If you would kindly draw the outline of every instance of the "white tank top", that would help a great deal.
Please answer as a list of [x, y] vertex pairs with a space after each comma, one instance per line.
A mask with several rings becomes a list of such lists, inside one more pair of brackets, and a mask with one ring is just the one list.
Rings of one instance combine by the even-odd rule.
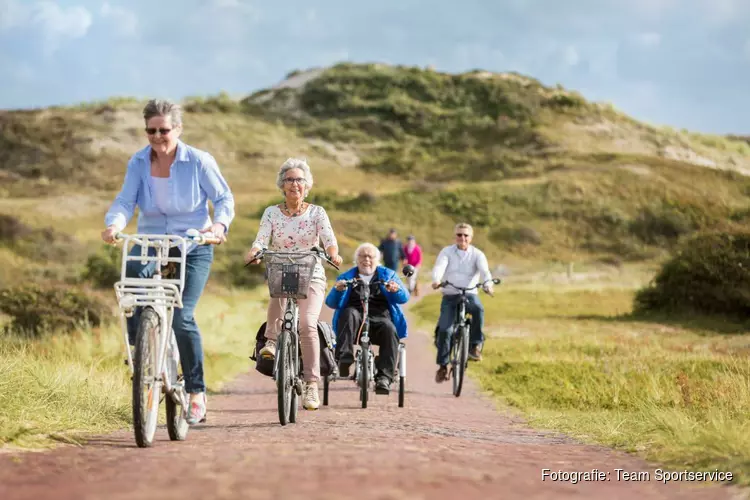
[[151, 176], [152, 189], [154, 197], [154, 202], [158, 210], [159, 210], [163, 213], [168, 213], [170, 206], [170, 201], [169, 178], [155, 177]]

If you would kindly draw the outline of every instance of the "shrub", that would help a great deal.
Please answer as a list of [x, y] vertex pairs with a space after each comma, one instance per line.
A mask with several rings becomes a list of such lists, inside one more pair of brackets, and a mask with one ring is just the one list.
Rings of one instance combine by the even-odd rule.
[[523, 244], [542, 245], [542, 238], [540, 233], [536, 230], [528, 226], [518, 226], [516, 227], [500, 227], [493, 230], [490, 235], [491, 240], [496, 243], [519, 244]]
[[86, 323], [92, 326], [98, 326], [107, 322], [111, 316], [111, 309], [103, 301], [80, 290], [69, 287], [34, 284], [28, 284], [0, 290], [0, 310], [12, 318], [7, 328], [13, 332], [36, 336], [49, 331], [58, 331], [69, 332]]
[[106, 246], [103, 251], [89, 255], [86, 262], [84, 270], [81, 275], [81, 279], [89, 282], [97, 288], [111, 288], [120, 279], [121, 273], [121, 250], [115, 247]]
[[637, 217], [630, 223], [630, 231], [637, 237], [647, 244], [654, 244], [673, 243], [682, 236], [695, 230], [697, 226], [690, 215], [676, 208], [668, 206], [660, 207], [647, 207], [640, 211]]
[[16, 217], [5, 214], [0, 214], [0, 241], [13, 242], [30, 234], [33, 230], [24, 224]]
[[742, 229], [722, 232], [702, 233], [684, 242], [678, 252], [664, 264], [652, 282], [636, 294], [634, 308], [635, 312], [660, 311], [692, 311], [702, 313], [746, 317], [750, 311], [750, 231]]

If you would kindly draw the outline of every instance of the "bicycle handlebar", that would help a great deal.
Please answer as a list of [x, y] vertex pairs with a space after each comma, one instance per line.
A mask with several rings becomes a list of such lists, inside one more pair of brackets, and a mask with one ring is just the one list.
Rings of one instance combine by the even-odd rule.
[[450, 286], [459, 291], [464, 292], [470, 291], [476, 289], [480, 287], [484, 287], [487, 283], [491, 282], [495, 284], [499, 284], [502, 282], [498, 277], [493, 279], [487, 280], [481, 283], [477, 283], [475, 286], [467, 288], [463, 287], [459, 287], [453, 284], [448, 281], [444, 281], [439, 284], [437, 288], [442, 288], [446, 286]]
[[[205, 233], [199, 233], [196, 229], [191, 229], [186, 232], [185, 238], [174, 235], [175, 238], [182, 238], [187, 241], [192, 242], [198, 245], [218, 245], [223, 241], [219, 238]], [[128, 237], [137, 244], [141, 246], [152, 247], [162, 246], [160, 241], [154, 241], [149, 239], [148, 235], [146, 235], [142, 238], [136, 238], [123, 232], [119, 232], [114, 235], [114, 241], [117, 243], [124, 241]], [[178, 239], [169, 243], [169, 247], [175, 247], [180, 245], [179, 239]], [[163, 235], [153, 235], [154, 237], [158, 237], [163, 240]]]
[[337, 270], [340, 270], [339, 266], [335, 264], [325, 250], [324, 250], [316, 246], [307, 251], [293, 251], [289, 252], [277, 251], [270, 251], [266, 248], [261, 248], [259, 252], [255, 254], [254, 258], [245, 264], [246, 268], [252, 263], [256, 261], [260, 262], [267, 255], [314, 255], [323, 259], [330, 265]]

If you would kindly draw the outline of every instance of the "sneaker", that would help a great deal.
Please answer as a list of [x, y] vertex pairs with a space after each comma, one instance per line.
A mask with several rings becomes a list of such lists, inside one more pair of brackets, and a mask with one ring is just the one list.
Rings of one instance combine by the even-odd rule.
[[442, 365], [437, 371], [436, 373], [435, 380], [437, 383], [441, 383], [448, 380], [448, 376], [447, 365]]
[[469, 351], [468, 356], [469, 359], [473, 361], [480, 361], [482, 360], [481, 349], [481, 345], [477, 344], [479, 345], [472, 346]]
[[263, 348], [259, 351], [259, 355], [264, 359], [269, 359], [271, 360], [275, 359], [276, 351], [276, 340], [267, 339], [265, 344]]
[[317, 382], [310, 382], [305, 385], [305, 389], [303, 395], [303, 407], [307, 410], [317, 410], [320, 405]]
[[381, 376], [376, 379], [375, 393], [381, 395], [388, 395], [390, 388], [390, 382], [386, 376]]
[[207, 409], [205, 404], [207, 403], [205, 393], [201, 393], [202, 397], [195, 400], [189, 404], [188, 416], [186, 420], [189, 425], [193, 425], [198, 423], [205, 422]]

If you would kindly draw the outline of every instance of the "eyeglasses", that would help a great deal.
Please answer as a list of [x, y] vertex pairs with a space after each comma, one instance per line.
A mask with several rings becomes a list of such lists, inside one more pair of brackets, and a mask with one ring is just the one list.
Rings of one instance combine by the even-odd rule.
[[471, 236], [468, 234], [460, 233], [456, 233], [456, 237], [461, 237], [468, 238]]
[[301, 185], [306, 183], [304, 178], [284, 178], [283, 181], [284, 183], [289, 184], [296, 183]]
[[374, 256], [367, 254], [363, 254], [359, 255], [359, 260], [367, 260], [365, 259], [371, 260], [375, 260], [375, 256]]
[[145, 132], [146, 131], [148, 135], [155, 135], [157, 131], [162, 135], [168, 135], [172, 130], [173, 129], [165, 128], [145, 128]]

